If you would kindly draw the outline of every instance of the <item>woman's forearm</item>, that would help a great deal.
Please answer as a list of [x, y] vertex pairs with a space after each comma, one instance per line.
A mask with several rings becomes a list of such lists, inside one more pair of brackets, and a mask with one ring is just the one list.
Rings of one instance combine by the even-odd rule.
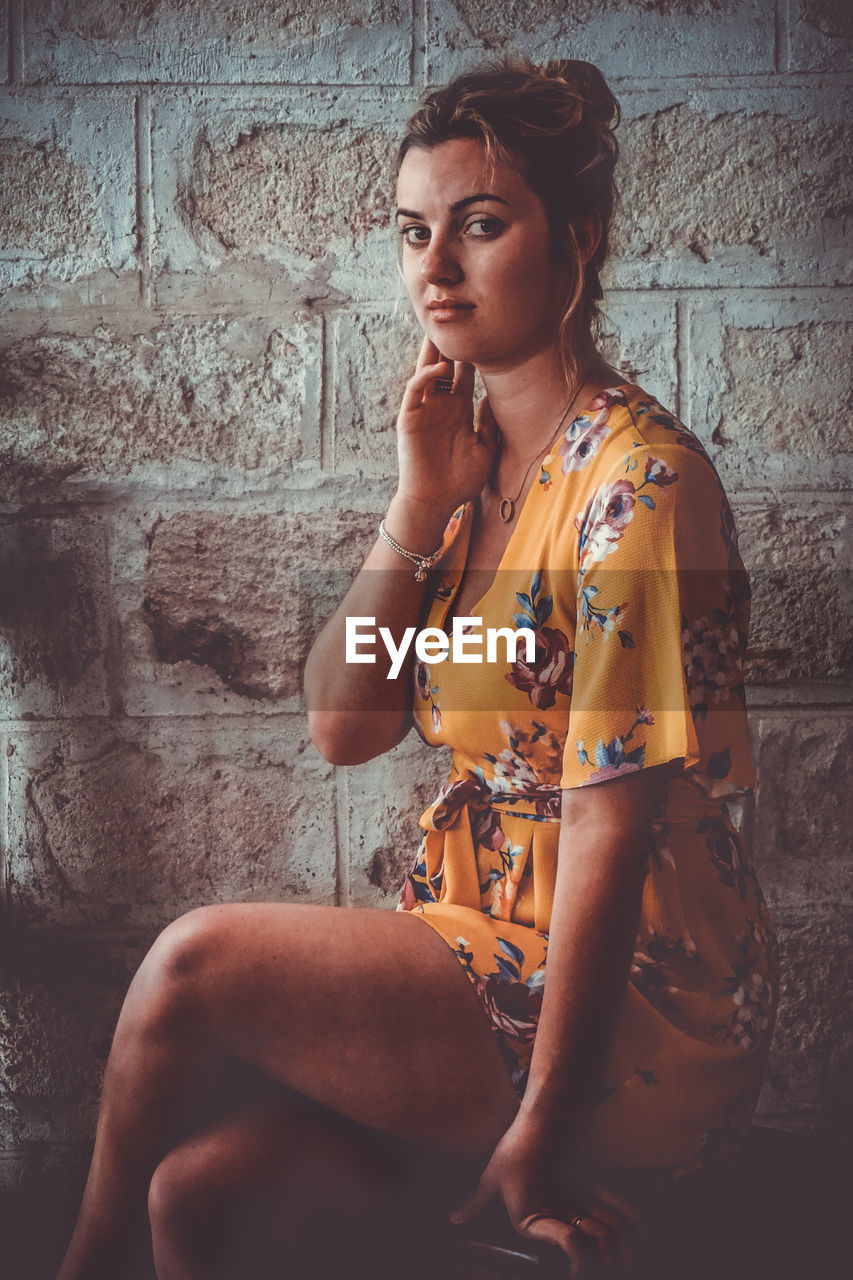
[[584, 789], [564, 792], [556, 887], [549, 934], [546, 984], [529, 1079], [519, 1116], [565, 1124], [571, 1129], [589, 1107], [600, 1086], [600, 1074], [612, 1031], [624, 998], [639, 920], [650, 824], [662, 798], [671, 766], [664, 765]]
[[[407, 628], [419, 628], [426, 600], [428, 576], [417, 582], [414, 566], [383, 540], [378, 538], [349, 591], [313, 644], [305, 667], [304, 684], [311, 738], [323, 755], [334, 763], [356, 764], [382, 753], [404, 737], [410, 725], [414, 644], [409, 644], [405, 658], [396, 660], [394, 675], [388, 647], [379, 638], [381, 626], [389, 630], [398, 653]], [[399, 495], [392, 500], [385, 521], [389, 534], [405, 548], [417, 554], [430, 555], [439, 544], [450, 513]], [[372, 624], [361, 624], [362, 632], [372, 631], [377, 637], [376, 645], [357, 644], [358, 654], [375, 656], [375, 662], [347, 662], [347, 619], [372, 618]]]

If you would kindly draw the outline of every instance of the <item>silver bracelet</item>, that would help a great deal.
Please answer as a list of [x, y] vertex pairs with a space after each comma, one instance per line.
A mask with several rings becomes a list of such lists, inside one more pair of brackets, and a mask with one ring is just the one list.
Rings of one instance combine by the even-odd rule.
[[419, 582], [423, 581], [428, 570], [432, 568], [442, 550], [444, 543], [442, 542], [431, 555], [423, 556], [406, 550], [389, 535], [384, 527], [384, 518], [379, 525], [379, 536], [399, 554], [416, 565], [415, 580]]

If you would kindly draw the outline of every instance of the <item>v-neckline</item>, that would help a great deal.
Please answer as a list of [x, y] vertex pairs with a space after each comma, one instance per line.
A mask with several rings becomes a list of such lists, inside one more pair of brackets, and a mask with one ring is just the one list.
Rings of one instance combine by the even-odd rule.
[[[525, 520], [525, 514], [531, 504], [530, 499], [535, 489], [541, 488], [538, 472], [521, 505], [517, 518], [492, 579], [485, 591], [471, 607], [472, 612], [463, 616], [470, 617], [482, 617], [481, 608], [498, 580], [510, 549], [522, 524]], [[455, 574], [458, 574], [442, 616], [442, 625], [444, 629], [454, 607], [468, 569], [468, 560], [475, 516], [475, 499], [466, 504], [470, 511], [466, 518], [467, 528], [464, 558], [461, 567]], [[585, 416], [593, 400], [598, 396], [617, 392], [634, 384], [626, 382], [603, 389], [596, 394], [585, 408], [578, 413], [566, 427], [562, 434], [564, 438], [578, 420]], [[608, 412], [608, 418], [613, 407], [612, 403]], [[552, 448], [557, 447], [558, 436]]]

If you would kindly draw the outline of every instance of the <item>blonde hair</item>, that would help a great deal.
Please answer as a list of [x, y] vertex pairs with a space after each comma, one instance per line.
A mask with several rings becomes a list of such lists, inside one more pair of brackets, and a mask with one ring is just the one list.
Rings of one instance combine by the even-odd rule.
[[[482, 142], [488, 168], [500, 160], [515, 166], [544, 205], [555, 255], [569, 271], [570, 285], [559, 327], [559, 342], [567, 385], [571, 385], [578, 375], [573, 349], [575, 335], [586, 329], [597, 347], [603, 330], [601, 271], [608, 252], [610, 222], [617, 195], [613, 174], [619, 150], [614, 131], [621, 117], [619, 105], [596, 66], [583, 61], [553, 60], [540, 67], [527, 59], [509, 58], [462, 74], [445, 86], [430, 92], [410, 120], [398, 152], [397, 171], [410, 148], [430, 148], [452, 139], [475, 138]], [[601, 229], [600, 242], [585, 264], [576, 225], [591, 216]]]

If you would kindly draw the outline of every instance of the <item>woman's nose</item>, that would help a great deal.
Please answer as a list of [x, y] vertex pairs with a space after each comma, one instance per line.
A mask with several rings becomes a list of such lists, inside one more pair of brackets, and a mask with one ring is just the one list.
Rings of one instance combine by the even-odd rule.
[[435, 283], [449, 281], [459, 282], [462, 274], [459, 262], [449, 238], [441, 235], [433, 235], [428, 246], [421, 256], [421, 276], [427, 283]]

